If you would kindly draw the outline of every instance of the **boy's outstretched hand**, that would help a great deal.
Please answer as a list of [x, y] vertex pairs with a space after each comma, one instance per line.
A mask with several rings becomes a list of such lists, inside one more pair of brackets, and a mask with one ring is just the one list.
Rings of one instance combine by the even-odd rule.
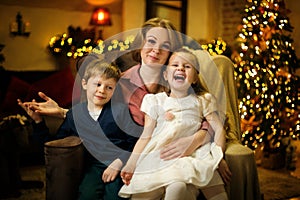
[[67, 111], [67, 109], [64, 109], [59, 106], [55, 101], [42, 92], [38, 92], [38, 94], [41, 98], [45, 100], [45, 102], [37, 102], [34, 100], [30, 102], [24, 102], [23, 104], [30, 107], [30, 109], [39, 114], [42, 115], [54, 116], [55, 117], [64, 118]]
[[36, 112], [32, 109], [31, 108], [30, 104], [25, 103], [23, 102], [19, 99], [17, 99], [18, 105], [21, 106], [28, 115], [29, 116], [36, 122], [34, 123], [38, 123], [42, 121], [43, 120], [41, 115], [40, 114]]

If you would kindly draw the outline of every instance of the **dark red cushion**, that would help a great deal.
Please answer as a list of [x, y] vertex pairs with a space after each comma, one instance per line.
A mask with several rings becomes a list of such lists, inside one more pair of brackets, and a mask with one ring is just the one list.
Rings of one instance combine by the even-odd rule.
[[60, 71], [53, 74], [46, 78], [36, 82], [32, 84], [29, 90], [28, 94], [26, 98], [27, 101], [32, 101], [30, 100], [35, 99], [38, 101], [43, 101], [39, 98], [38, 93], [39, 91], [43, 92], [57, 102], [60, 106], [64, 107], [72, 105], [72, 95], [74, 80], [75, 80], [70, 68], [69, 67], [65, 67], [64, 69]]
[[23, 102], [28, 93], [30, 86], [30, 84], [14, 76], [12, 76], [10, 80], [10, 82], [6, 92], [5, 97], [1, 105], [1, 111], [5, 113], [8, 112], [12, 114], [16, 114], [23, 110], [22, 109], [17, 103], [17, 99], [20, 98]]

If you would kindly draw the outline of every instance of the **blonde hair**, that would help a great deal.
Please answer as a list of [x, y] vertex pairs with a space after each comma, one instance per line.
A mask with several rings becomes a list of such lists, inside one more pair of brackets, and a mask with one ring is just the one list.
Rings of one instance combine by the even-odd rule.
[[107, 79], [111, 78], [115, 79], [116, 83], [120, 79], [121, 73], [120, 69], [115, 65], [113, 63], [109, 63], [105, 61], [101, 60], [95, 60], [97, 59], [90, 61], [87, 65], [85, 72], [82, 79], [83, 79], [86, 81], [88, 81], [88, 79], [94, 76], [98, 76], [99, 75], [103, 76]]

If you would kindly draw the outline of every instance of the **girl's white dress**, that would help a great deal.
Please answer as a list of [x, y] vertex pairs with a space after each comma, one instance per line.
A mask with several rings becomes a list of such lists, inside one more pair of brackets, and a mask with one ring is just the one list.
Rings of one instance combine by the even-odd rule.
[[124, 185], [119, 192], [119, 196], [124, 197], [128, 197], [132, 194], [149, 192], [174, 182], [181, 181], [188, 184], [192, 184], [200, 188], [208, 184], [212, 177], [219, 163], [223, 156], [222, 149], [214, 143], [209, 143], [199, 148], [190, 156], [175, 159], [167, 161], [160, 159], [160, 151], [163, 146], [178, 138], [195, 134], [200, 127], [202, 121], [205, 116], [213, 112], [217, 111], [216, 101], [211, 94], [206, 94], [202, 96], [189, 95], [183, 98], [174, 98], [170, 97], [165, 93], [160, 93], [156, 94], [147, 94], [144, 98], [140, 109], [158, 122], [151, 139], [140, 156], [137, 165], [135, 172], [129, 185]]

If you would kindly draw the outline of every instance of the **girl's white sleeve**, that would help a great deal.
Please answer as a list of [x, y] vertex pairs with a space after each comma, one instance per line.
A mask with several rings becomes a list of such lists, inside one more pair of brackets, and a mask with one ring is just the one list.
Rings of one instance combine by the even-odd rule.
[[153, 94], [146, 94], [143, 99], [141, 106], [141, 111], [150, 116], [150, 118], [155, 119], [157, 119], [158, 115], [158, 108], [156, 96]]
[[205, 94], [199, 97], [201, 104], [203, 112], [204, 117], [212, 113], [217, 111], [217, 107], [216, 100], [212, 94], [208, 93]]

